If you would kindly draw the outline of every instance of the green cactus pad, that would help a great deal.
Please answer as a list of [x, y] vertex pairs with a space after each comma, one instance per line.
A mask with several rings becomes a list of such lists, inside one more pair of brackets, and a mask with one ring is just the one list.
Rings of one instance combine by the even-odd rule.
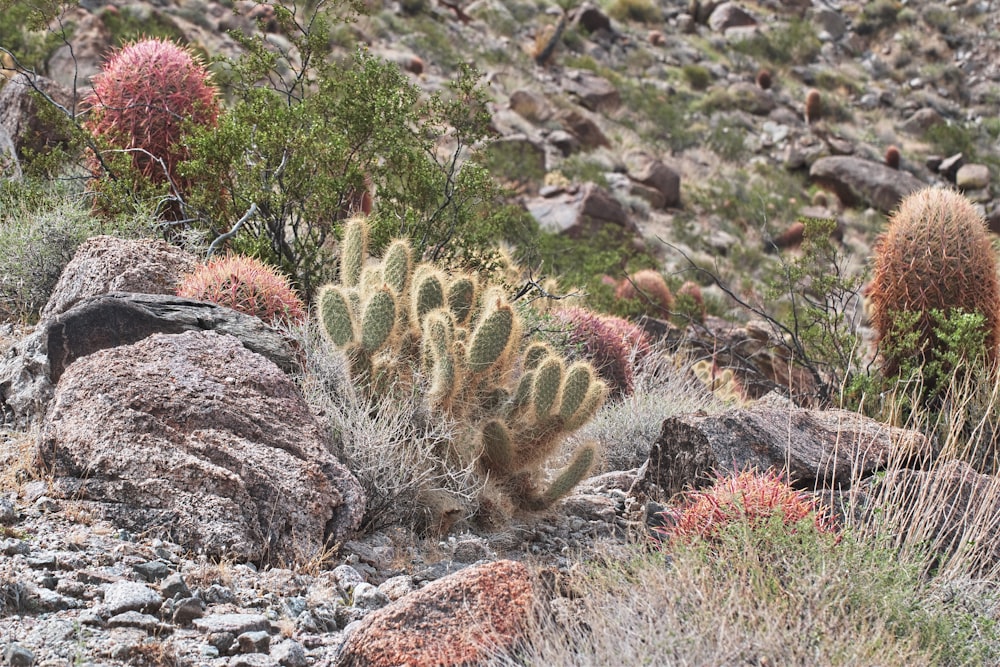
[[358, 286], [364, 261], [367, 254], [368, 236], [368, 227], [364, 218], [356, 217], [349, 220], [344, 227], [344, 235], [341, 246], [340, 267], [340, 281], [343, 286], [352, 287]]
[[525, 369], [535, 369], [541, 361], [553, 353], [551, 347], [545, 343], [536, 341], [529, 344], [525, 349], [523, 356], [524, 360], [523, 365]]
[[383, 279], [396, 295], [400, 296], [406, 289], [408, 285], [412, 268], [412, 250], [408, 240], [398, 239], [389, 246], [383, 258]]
[[596, 457], [596, 447], [592, 444], [588, 444], [577, 449], [571, 462], [556, 478], [542, 496], [541, 501], [543, 508], [548, 507], [571, 491], [588, 473]]
[[509, 305], [503, 304], [487, 314], [480, 322], [473, 334], [468, 350], [467, 359], [469, 370], [473, 373], [481, 373], [485, 371], [498, 361], [507, 350], [511, 340], [511, 335], [514, 325], [514, 313]]
[[368, 354], [372, 354], [381, 348], [389, 338], [393, 331], [396, 321], [396, 300], [389, 287], [383, 287], [382, 289], [374, 293], [365, 304], [361, 327], [361, 346]]
[[385, 285], [382, 272], [382, 266], [370, 265], [362, 269], [360, 280], [358, 288], [361, 293], [367, 295], [375, 292]]
[[540, 364], [535, 373], [531, 399], [536, 418], [540, 421], [549, 417], [556, 402], [562, 382], [564, 368], [562, 360], [555, 356], [549, 356]]
[[512, 472], [514, 464], [514, 453], [509, 432], [503, 422], [494, 419], [486, 422], [482, 428], [482, 439], [483, 451], [481, 462], [488, 471], [492, 473], [506, 475]]
[[444, 290], [442, 276], [438, 271], [425, 269], [417, 273], [414, 278], [412, 305], [413, 311], [413, 321], [421, 322], [426, 314], [445, 305]]
[[476, 292], [476, 283], [473, 277], [464, 275], [455, 278], [448, 287], [447, 302], [450, 309], [455, 316], [456, 321], [461, 325], [466, 322], [475, 302]]
[[532, 389], [534, 382], [534, 371], [528, 371], [523, 374], [520, 379], [515, 393], [513, 399], [512, 404], [515, 409], [526, 405], [530, 399]]
[[562, 395], [559, 413], [563, 420], [570, 420], [584, 401], [593, 378], [593, 372], [589, 364], [582, 362], [576, 362], [567, 371], [562, 391]]
[[574, 431], [582, 426], [593, 417], [603, 404], [608, 392], [606, 383], [599, 381], [593, 381], [589, 387], [587, 393], [576, 412], [570, 417], [565, 419], [564, 424], [564, 429], [568, 432]]
[[318, 317], [324, 333], [335, 346], [341, 349], [355, 341], [355, 326], [349, 299], [339, 287], [328, 285], [320, 289], [317, 300], [318, 304]]

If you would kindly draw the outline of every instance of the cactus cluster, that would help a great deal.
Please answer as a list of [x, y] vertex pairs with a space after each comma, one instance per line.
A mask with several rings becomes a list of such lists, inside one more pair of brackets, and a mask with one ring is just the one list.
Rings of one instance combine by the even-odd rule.
[[811, 124], [815, 123], [821, 119], [823, 115], [823, 103], [821, 95], [819, 91], [815, 89], [810, 89], [806, 95], [804, 116], [807, 123]]
[[593, 445], [580, 446], [566, 469], [544, 489], [539, 482], [544, 461], [552, 455], [564, 438], [591, 418], [604, 401], [608, 390], [588, 363], [568, 363], [543, 342], [523, 346], [521, 320], [500, 287], [480, 284], [473, 274], [447, 273], [428, 263], [415, 264], [411, 246], [405, 239], [392, 242], [379, 262], [368, 261], [368, 229], [364, 218], [355, 218], [346, 223], [342, 245], [339, 282], [322, 287], [317, 295], [318, 317], [327, 339], [347, 355], [354, 384], [369, 392], [413, 391], [419, 382], [431, 413], [445, 416], [464, 426], [450, 446], [449, 456], [458, 464], [473, 464], [521, 510], [543, 509], [570, 491], [587, 474], [597, 454]]
[[750, 470], [730, 476], [719, 475], [709, 488], [688, 491], [679, 506], [661, 513], [664, 525], [656, 530], [667, 543], [679, 541], [688, 542], [696, 539], [711, 540], [727, 525], [742, 523], [757, 526], [779, 515], [783, 524], [790, 527], [809, 517], [820, 532], [835, 532], [836, 528], [829, 514], [806, 492], [794, 489], [773, 469], [762, 473]]
[[742, 403], [746, 400], [745, 391], [739, 380], [731, 368], [720, 369], [716, 363], [707, 359], [702, 359], [691, 365], [691, 370], [698, 379], [714, 394], [723, 401], [734, 403]]
[[287, 278], [271, 267], [253, 258], [236, 255], [231, 255], [210, 261], [193, 272], [183, 277], [176, 291], [178, 296], [216, 303], [258, 317], [268, 323], [295, 323], [304, 320], [306, 312], [305, 305], [292, 288]]
[[186, 190], [186, 184], [177, 172], [177, 165], [188, 156], [180, 141], [186, 123], [215, 126], [219, 114], [218, 93], [205, 67], [190, 50], [165, 39], [147, 38], [125, 46], [110, 57], [92, 81], [93, 91], [85, 102], [90, 111], [86, 125], [92, 134], [106, 141], [112, 148], [130, 151], [133, 166], [137, 172], [155, 184], [169, 179], [180, 191]]
[[877, 333], [884, 376], [893, 377], [909, 364], [946, 357], [945, 344], [938, 339], [936, 318], [942, 313], [978, 313], [984, 317], [985, 359], [991, 367], [997, 360], [997, 346], [1000, 341], [1000, 284], [997, 277], [997, 262], [984, 219], [969, 200], [953, 190], [926, 188], [906, 197], [890, 218], [887, 232], [876, 242], [873, 278], [867, 291], [872, 315], [872, 324]]

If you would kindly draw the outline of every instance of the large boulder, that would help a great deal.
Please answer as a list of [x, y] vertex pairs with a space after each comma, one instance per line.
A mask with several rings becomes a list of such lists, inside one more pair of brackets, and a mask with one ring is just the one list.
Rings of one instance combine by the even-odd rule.
[[193, 271], [198, 263], [196, 257], [161, 240], [145, 239], [123, 239], [110, 236], [98, 236], [87, 240], [78, 249], [64, 270], [41, 314], [43, 320], [63, 312], [87, 297], [113, 292], [132, 292], [152, 294], [173, 294], [183, 274]]
[[534, 595], [528, 570], [523, 564], [512, 561], [500, 561], [464, 569], [436, 581], [367, 616], [345, 642], [335, 664], [339, 667], [393, 667], [400, 665], [450, 667], [485, 664], [497, 650], [510, 650], [522, 636], [532, 610]]
[[925, 183], [906, 172], [894, 169], [882, 163], [851, 156], [820, 157], [812, 165], [809, 173], [811, 180], [823, 188], [834, 192], [845, 206], [855, 206], [861, 204], [874, 207], [884, 213], [892, 212], [903, 198], [915, 191], [927, 186]]
[[561, 191], [552, 197], [538, 197], [528, 200], [525, 205], [542, 228], [553, 233], [559, 233], [575, 238], [589, 236], [607, 225], [614, 225], [635, 233], [637, 229], [622, 204], [608, 191], [593, 183], [587, 183], [577, 189], [566, 191]]
[[841, 410], [813, 410], [794, 407], [789, 401], [762, 400], [749, 408], [708, 415], [702, 412], [674, 417], [664, 420], [660, 437], [653, 445], [648, 460], [640, 474], [641, 487], [656, 486], [668, 497], [690, 486], [701, 486], [711, 481], [715, 471], [731, 471], [751, 468], [787, 470], [792, 485], [803, 489], [828, 488], [848, 488], [853, 481], [885, 468], [891, 457], [902, 452], [917, 459], [930, 455], [928, 442], [920, 432], [891, 427], [854, 412]]
[[188, 332], [176, 335], [155, 334], [135, 344], [98, 351], [71, 364], [61, 378], [41, 432], [37, 451], [39, 464], [52, 478], [51, 494], [83, 504], [84, 508], [127, 530], [157, 536], [211, 556], [270, 563], [304, 562], [316, 556], [327, 544], [344, 538], [358, 527], [364, 510], [364, 494], [355, 477], [328, 451], [323, 434], [294, 382], [273, 363], [248, 350], [234, 337], [209, 332]]
[[0, 358], [0, 418], [21, 425], [39, 421], [45, 413], [56, 384], [68, 366], [76, 360], [101, 350], [137, 342], [156, 333], [177, 334], [182, 332], [211, 330], [233, 336], [249, 350], [262, 355], [289, 373], [298, 370], [298, 353], [281, 334], [257, 318], [219, 305], [168, 295], [113, 293], [88, 298], [61, 314], [41, 321], [32, 333], [6, 350]]

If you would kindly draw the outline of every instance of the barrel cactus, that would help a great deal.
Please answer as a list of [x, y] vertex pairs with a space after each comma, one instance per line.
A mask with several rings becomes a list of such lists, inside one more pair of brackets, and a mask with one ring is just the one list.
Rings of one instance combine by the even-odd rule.
[[186, 190], [186, 184], [177, 171], [178, 164], [187, 158], [187, 152], [180, 142], [186, 123], [214, 127], [219, 115], [218, 93], [205, 67], [189, 49], [165, 39], [146, 38], [127, 45], [113, 53], [92, 81], [93, 91], [85, 101], [90, 113], [86, 126], [94, 136], [113, 149], [129, 151], [134, 171], [155, 184], [169, 180], [181, 193]]
[[178, 296], [216, 303], [258, 317], [269, 324], [302, 322], [305, 318], [305, 305], [292, 288], [287, 278], [271, 267], [253, 258], [235, 255], [212, 260], [182, 278], [177, 290]]
[[982, 317], [983, 358], [991, 365], [996, 362], [1000, 330], [1000, 284], [997, 277], [997, 263], [984, 219], [967, 199], [952, 190], [927, 188], [907, 196], [890, 219], [887, 231], [877, 242], [874, 263], [874, 275], [868, 290], [872, 323], [878, 335], [883, 374], [888, 377], [897, 376], [907, 364], [941, 360], [947, 351], [939, 334], [942, 316], [949, 317], [956, 314], [977, 314]]
[[481, 285], [474, 275], [457, 272], [449, 274], [428, 263], [413, 264], [411, 247], [405, 239], [393, 242], [379, 262], [367, 261], [367, 222], [357, 217], [345, 225], [339, 284], [327, 284], [317, 293], [318, 317], [326, 338], [347, 356], [353, 383], [369, 395], [385, 396], [397, 391], [423, 394], [430, 414], [461, 424], [448, 448], [450, 460], [459, 467], [474, 466], [519, 510], [543, 510], [571, 490], [588, 473], [597, 454], [593, 444], [580, 445], [566, 468], [551, 482], [543, 483], [543, 463], [554, 454], [566, 437], [590, 419], [604, 401], [608, 390], [589, 363], [569, 363], [543, 343], [524, 344], [520, 316], [499, 286]]

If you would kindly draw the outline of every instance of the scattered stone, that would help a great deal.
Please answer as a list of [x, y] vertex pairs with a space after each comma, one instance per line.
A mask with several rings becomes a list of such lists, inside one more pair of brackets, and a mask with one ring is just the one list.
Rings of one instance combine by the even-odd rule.
[[145, 585], [137, 582], [119, 581], [109, 585], [104, 594], [104, 604], [110, 617], [129, 611], [154, 612], [159, 609], [163, 602], [162, 595]]
[[17, 643], [10, 643], [4, 653], [4, 658], [5, 664], [11, 667], [31, 667], [35, 661], [34, 653], [28, 649]]
[[[596, 122], [577, 110], [564, 110], [557, 114], [557, 119], [565, 129], [569, 133], [584, 147], [588, 149], [593, 149], [605, 146], [610, 146], [610, 142]], [[572, 150], [562, 150], [567, 155], [576, 150], [569, 146]], [[556, 139], [550, 136], [549, 140], [554, 143]]]
[[617, 109], [621, 104], [621, 99], [618, 91], [610, 81], [591, 72], [583, 70], [567, 73], [565, 84], [566, 91], [575, 96], [584, 108], [599, 113], [608, 113]]
[[963, 191], [982, 189], [988, 187], [990, 180], [990, 175], [988, 166], [981, 164], [964, 164], [956, 170], [955, 179], [956, 186]]
[[180, 573], [174, 573], [164, 578], [160, 585], [160, 594], [169, 599], [178, 598], [185, 598], [190, 597], [191, 593], [183, 577]]
[[229, 633], [235, 637], [244, 633], [270, 630], [270, 623], [265, 616], [257, 614], [216, 614], [195, 620], [193, 624], [196, 629], [206, 634]]
[[404, 575], [399, 575], [388, 579], [378, 586], [379, 589], [392, 601], [398, 600], [411, 592], [415, 589], [411, 577]]
[[545, 97], [532, 91], [522, 89], [512, 92], [509, 99], [510, 108], [522, 117], [535, 123], [542, 123], [550, 119], [553, 114], [553, 110]]
[[147, 562], [138, 564], [133, 567], [134, 571], [139, 574], [142, 578], [148, 582], [154, 582], [162, 580], [170, 574], [170, 569], [168, 565], [160, 561], [149, 561]]
[[633, 232], [636, 230], [623, 206], [607, 191], [594, 183], [587, 183], [574, 192], [568, 192], [552, 197], [541, 197], [528, 200], [525, 205], [541, 226], [550, 232], [559, 233], [575, 238], [592, 234], [607, 224], [612, 224]]
[[270, 653], [270, 635], [268, 631], [264, 630], [257, 631], [245, 632], [237, 636], [237, 642], [242, 653]]
[[611, 32], [612, 28], [610, 19], [602, 10], [591, 3], [587, 2], [582, 4], [571, 13], [570, 20], [571, 25], [580, 27], [590, 34], [601, 30]]
[[305, 667], [308, 663], [305, 650], [299, 642], [290, 639], [286, 639], [273, 645], [270, 652], [270, 657], [283, 667]]
[[171, 625], [162, 623], [154, 616], [136, 611], [128, 611], [123, 613], [115, 615], [108, 619], [107, 624], [108, 628], [135, 628], [140, 629], [150, 634], [162, 635], [172, 632], [173, 628]]
[[67, 110], [73, 112], [73, 99], [70, 91], [58, 83], [39, 75], [31, 75], [21, 73], [8, 80], [0, 89], [0, 133], [7, 133], [15, 149], [15, 157], [22, 161], [30, 154], [40, 154], [69, 142], [69, 137], [39, 113], [40, 109], [47, 102], [39, 102], [38, 93], [47, 96]]
[[756, 18], [744, 9], [735, 3], [729, 2], [725, 2], [720, 4], [713, 10], [708, 18], [708, 25], [715, 32], [721, 33], [733, 28], [756, 26], [758, 22]]
[[200, 598], [189, 597], [178, 600], [175, 604], [172, 618], [174, 622], [180, 625], [186, 625], [204, 616], [205, 604]]
[[891, 213], [905, 196], [927, 185], [908, 173], [894, 169], [882, 163], [851, 156], [833, 156], [820, 158], [813, 163], [809, 172], [811, 180], [834, 193], [845, 206], [870, 205], [885, 213]]
[[927, 439], [918, 432], [888, 426], [849, 410], [811, 410], [797, 407], [786, 401], [774, 404], [760, 401], [745, 409], [733, 410], [717, 415], [698, 413], [670, 418], [664, 421], [659, 439], [654, 443], [647, 462], [640, 474], [640, 486], [656, 485], [669, 497], [689, 486], [700, 486], [710, 482], [714, 471], [743, 470], [754, 467], [762, 471], [770, 468], [787, 469], [791, 485], [801, 488], [849, 488], [852, 480], [883, 469], [892, 453], [910, 452], [916, 459], [930, 454]]
[[964, 153], [958, 153], [949, 157], [942, 159], [937, 166], [936, 171], [945, 178], [951, 182], [955, 182], [958, 171], [965, 163]]
[[10, 525], [16, 523], [18, 519], [18, 515], [13, 500], [7, 497], [0, 497], [0, 525]]
[[390, 599], [383, 592], [371, 584], [363, 582], [358, 584], [353, 588], [352, 595], [352, 605], [360, 609], [372, 610], [381, 608], [390, 603]]
[[900, 129], [904, 132], [917, 136], [921, 136], [934, 126], [945, 122], [939, 113], [932, 108], [927, 107], [919, 109], [912, 114], [900, 124]]

